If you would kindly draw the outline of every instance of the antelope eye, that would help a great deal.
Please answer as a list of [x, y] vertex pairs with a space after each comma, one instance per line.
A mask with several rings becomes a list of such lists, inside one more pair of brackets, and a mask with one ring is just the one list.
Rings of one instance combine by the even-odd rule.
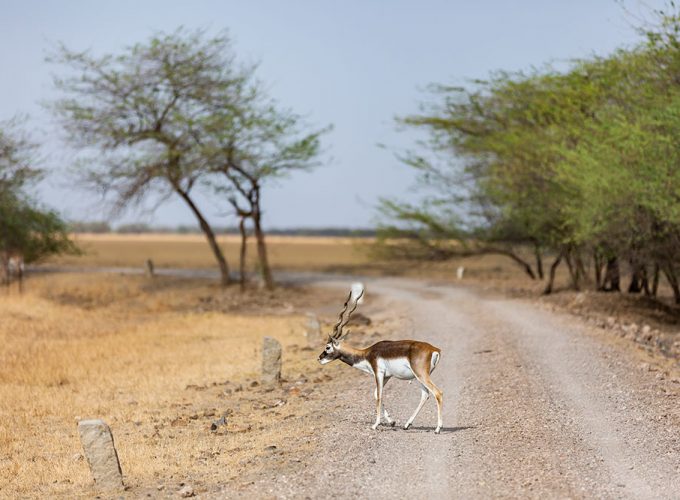
[[328, 345], [325, 350], [327, 351], [325, 352], [329, 352], [331, 351], [331, 347], [332, 346]]

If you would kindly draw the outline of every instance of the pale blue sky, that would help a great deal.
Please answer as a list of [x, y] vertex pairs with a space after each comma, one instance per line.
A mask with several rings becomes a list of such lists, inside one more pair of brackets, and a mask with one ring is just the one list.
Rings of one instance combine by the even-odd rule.
[[[395, 131], [393, 116], [415, 112], [425, 86], [432, 82], [463, 84], [466, 79], [484, 77], [496, 69], [517, 70], [596, 53], [603, 55], [620, 46], [629, 46], [640, 40], [631, 25], [639, 24], [613, 0], [435, 1], [431, 0], [257, 1], [183, 1], [3, 0], [0, 12], [0, 120], [18, 113], [28, 113], [53, 173], [39, 190], [44, 201], [70, 219], [102, 220], [108, 216], [101, 202], [86, 192], [70, 187], [72, 183], [61, 170], [68, 158], [39, 102], [53, 95], [49, 67], [43, 59], [52, 42], [63, 42], [72, 49], [90, 49], [96, 54], [116, 52], [159, 31], [171, 31], [181, 25], [213, 31], [228, 29], [238, 54], [246, 61], [261, 61], [258, 74], [275, 98], [319, 125], [334, 124], [334, 129], [324, 142], [332, 161], [312, 173], [299, 174], [265, 191], [266, 226], [270, 227], [370, 226], [375, 217], [375, 203], [380, 196], [411, 197], [412, 173], [396, 161], [392, 152], [376, 147], [379, 142], [399, 150], [413, 144], [414, 134]], [[162, 205], [154, 214], [130, 213], [115, 222], [139, 221], [169, 225], [195, 222], [190, 212], [179, 201]], [[663, 7], [663, 0], [626, 1], [629, 11], [651, 19], [651, 9]], [[234, 220], [219, 215], [210, 201], [203, 204], [217, 225], [232, 225]]]

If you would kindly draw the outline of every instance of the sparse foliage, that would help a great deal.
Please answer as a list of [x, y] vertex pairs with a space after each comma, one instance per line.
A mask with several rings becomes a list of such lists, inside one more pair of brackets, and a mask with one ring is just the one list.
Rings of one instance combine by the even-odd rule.
[[[542, 255], [547, 252], [553, 255], [546, 292], [552, 291], [555, 267], [566, 262], [574, 289], [590, 283], [600, 290], [619, 289], [619, 265], [624, 262], [630, 271], [629, 291], [655, 294], [659, 271], [666, 276], [680, 303], [677, 269], [680, 262], [680, 150], [678, 146], [680, 100], [680, 17], [663, 13], [659, 28], [647, 34], [647, 42], [630, 50], [620, 50], [611, 55], [574, 62], [568, 72], [547, 68], [527, 74], [496, 73], [487, 81], [474, 81], [469, 88], [434, 87], [434, 105], [423, 108], [421, 114], [401, 119], [403, 125], [426, 130], [430, 136], [425, 150], [406, 154], [405, 163], [421, 172], [420, 183], [430, 194], [425, 204], [416, 208], [390, 200], [381, 205], [394, 222], [383, 228], [383, 246], [420, 257], [426, 248], [434, 257], [489, 252], [503, 253], [514, 258], [531, 275], [543, 277]], [[537, 260], [531, 265], [514, 251], [516, 246], [533, 248]], [[405, 235], [407, 244], [388, 244]]]
[[209, 158], [208, 164], [209, 182], [214, 191], [227, 199], [240, 219], [240, 232], [242, 236], [241, 259], [242, 277], [245, 254], [246, 229], [244, 224], [248, 218], [252, 223], [258, 254], [259, 271], [267, 289], [274, 286], [267, 255], [262, 219], [262, 190], [267, 182], [274, 182], [295, 171], [309, 170], [317, 166], [320, 149], [320, 138], [329, 128], [308, 132], [301, 122], [301, 117], [288, 110], [279, 110], [273, 103], [269, 102], [244, 110], [237, 115], [214, 113], [210, 129], [206, 131], [203, 151]]
[[60, 47], [51, 60], [70, 69], [69, 76], [54, 79], [63, 96], [53, 104], [53, 109], [62, 122], [71, 143], [83, 150], [80, 173], [88, 183], [106, 193], [113, 193], [119, 209], [139, 202], [151, 192], [179, 196], [193, 212], [212, 249], [221, 271], [223, 285], [230, 282], [228, 264], [215, 238], [215, 233], [199, 205], [198, 191], [207, 187], [232, 201], [240, 197], [247, 205], [238, 204], [237, 217], [245, 214], [253, 220], [260, 249], [260, 261], [267, 283], [271, 287], [261, 221], [261, 188], [265, 179], [279, 176], [289, 170], [312, 166], [311, 160], [318, 152], [318, 133], [305, 134], [299, 130], [300, 119], [296, 114], [281, 110], [267, 96], [255, 78], [255, 66], [238, 63], [226, 34], [210, 37], [201, 31], [189, 32], [181, 29], [172, 33], [155, 35], [146, 43], [130, 47], [119, 55], [98, 57]]

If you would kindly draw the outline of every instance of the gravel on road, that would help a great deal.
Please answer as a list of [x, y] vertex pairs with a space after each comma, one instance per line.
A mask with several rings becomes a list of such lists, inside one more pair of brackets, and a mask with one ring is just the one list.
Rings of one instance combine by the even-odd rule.
[[[362, 311], [369, 316], [394, 319], [395, 330], [380, 332], [385, 339], [409, 338], [426, 341], [442, 349], [442, 359], [431, 378], [444, 391], [444, 427], [440, 435], [435, 435], [436, 413], [432, 397], [409, 430], [400, 427], [419, 402], [418, 386], [396, 379], [385, 386], [385, 405], [397, 423], [396, 427], [380, 426], [376, 432], [370, 429], [374, 409], [372, 377], [343, 365], [344, 376], [334, 378], [314, 404], [323, 405], [330, 419], [314, 432], [315, 450], [290, 476], [262, 476], [239, 494], [245, 497], [322, 498], [680, 498], [680, 382], [644, 365], [635, 350], [572, 317], [544, 310], [529, 302], [481, 294], [470, 289], [396, 278], [382, 278], [366, 282], [368, 293]], [[361, 339], [348, 338], [349, 344], [366, 345]]]

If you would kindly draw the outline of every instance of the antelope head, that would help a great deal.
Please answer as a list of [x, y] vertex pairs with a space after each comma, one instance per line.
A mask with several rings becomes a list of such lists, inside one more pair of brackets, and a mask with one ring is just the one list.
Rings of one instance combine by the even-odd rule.
[[340, 347], [341, 342], [349, 335], [350, 331], [344, 332], [344, 328], [350, 320], [352, 313], [356, 310], [359, 301], [362, 297], [364, 293], [363, 285], [358, 284], [352, 288], [345, 302], [342, 310], [339, 314], [338, 320], [333, 329], [332, 333], [328, 335], [328, 341], [318, 359], [322, 365], [337, 359], [341, 356]]

